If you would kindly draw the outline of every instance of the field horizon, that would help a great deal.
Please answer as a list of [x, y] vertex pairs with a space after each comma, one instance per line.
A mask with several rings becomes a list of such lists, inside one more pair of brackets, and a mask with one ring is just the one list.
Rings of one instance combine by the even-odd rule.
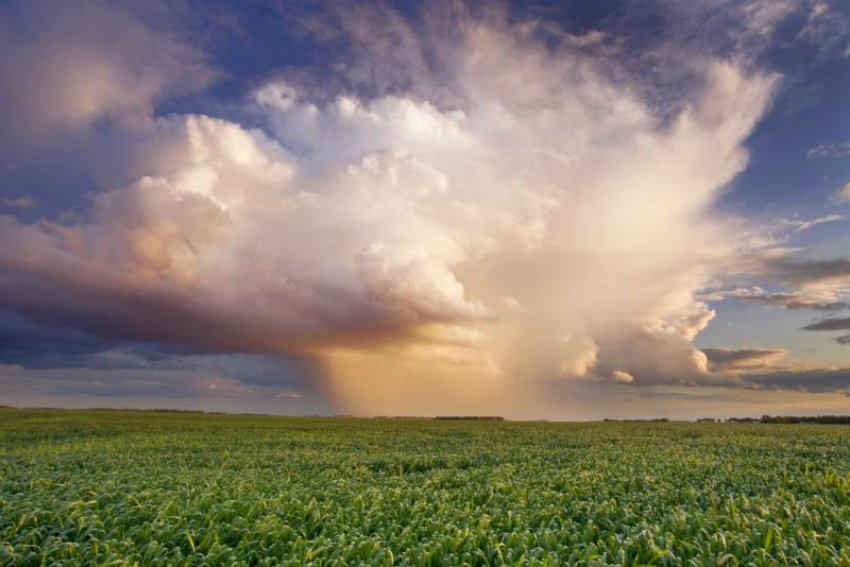
[[292, 414], [261, 412], [225, 411], [183, 408], [165, 408], [157, 407], [147, 408], [125, 407], [61, 407], [39, 406], [17, 406], [0, 404], [0, 411], [33, 411], [81, 413], [92, 412], [103, 412], [157, 414], [191, 414], [217, 416], [286, 418], [297, 419], [344, 419], [409, 421], [465, 421], [488, 422], [583, 424], [604, 423], [704, 423], [725, 423], [732, 424], [759, 423], [778, 424], [782, 422], [768, 420], [788, 418], [802, 420], [807, 424], [817, 424], [817, 420], [832, 418], [842, 419], [841, 423], [825, 421], [819, 423], [825, 425], [843, 425], [845, 421], [850, 421], [850, 416], [823, 413], [788, 416], [759, 415], [715, 417], [673, 418], [663, 416], [646, 418], [614, 418], [604, 417], [596, 419], [561, 419], [555, 418], [519, 419], [496, 415], [391, 415], [373, 415], [336, 413]]

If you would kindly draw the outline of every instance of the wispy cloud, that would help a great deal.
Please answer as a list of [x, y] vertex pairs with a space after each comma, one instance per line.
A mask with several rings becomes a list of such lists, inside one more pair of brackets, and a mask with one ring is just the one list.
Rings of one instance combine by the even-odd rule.
[[792, 228], [795, 232], [799, 233], [819, 225], [832, 222], [847, 220], [845, 216], [837, 214], [831, 214], [809, 220], [789, 219], [779, 219], [780, 223]]
[[132, 121], [149, 115], [155, 102], [165, 97], [186, 93], [206, 86], [216, 75], [203, 52], [183, 39], [166, 30], [153, 28], [126, 6], [88, 1], [71, 3], [50, 0], [37, 3], [14, 1], [5, 3], [0, 9], [0, 68], [5, 76], [15, 79], [0, 80], [0, 117], [4, 125], [0, 138], [0, 148], [7, 152], [18, 151], [58, 131], [83, 128], [97, 120], [106, 119]]
[[15, 209], [28, 209], [34, 207], [36, 203], [32, 198], [25, 196], [14, 198], [6, 198], [2, 199], [2, 206]]
[[848, 38], [850, 34], [850, 20], [845, 9], [846, 4], [841, 0], [813, 0], [808, 3], [808, 12], [805, 25], [799, 32], [798, 37], [805, 39], [817, 47], [821, 58], [834, 57], [842, 57], [846, 48]]
[[823, 311], [836, 311], [849, 307], [850, 303], [841, 299], [841, 294], [831, 290], [815, 290], [779, 291], [771, 292], [756, 286], [749, 288], [740, 288], [727, 292], [719, 293], [717, 299], [732, 297], [741, 300], [759, 302], [768, 305], [782, 307], [792, 310], [809, 309]]
[[829, 144], [820, 144], [811, 148], [807, 152], [807, 157], [810, 159], [823, 158], [838, 158], [850, 156], [850, 140], [841, 142]]

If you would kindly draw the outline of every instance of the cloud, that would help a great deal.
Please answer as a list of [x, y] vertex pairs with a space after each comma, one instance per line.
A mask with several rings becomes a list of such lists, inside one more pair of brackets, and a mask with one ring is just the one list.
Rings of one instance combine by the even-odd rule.
[[[706, 292], [699, 296], [707, 301], [719, 301], [730, 297], [744, 301], [756, 302], [792, 310], [804, 309], [829, 312], [837, 312], [850, 307], [850, 262], [847, 258], [819, 259], [802, 259], [798, 249], [779, 248], [768, 245], [764, 249], [739, 255], [732, 262], [732, 266], [724, 277], [735, 280], [751, 283], [755, 281], [782, 285], [792, 289], [780, 290], [767, 290], [759, 285]], [[842, 318], [830, 318], [805, 327], [805, 330], [825, 330], [827, 326]]]
[[402, 92], [413, 93], [432, 101], [444, 101], [455, 96], [444, 83], [450, 79], [437, 63], [444, 39], [459, 31], [459, 25], [469, 9], [465, 4], [434, 2], [424, 16], [425, 22], [405, 17], [385, 2], [356, 2], [352, 3], [324, 3], [320, 14], [287, 6], [280, 10], [283, 20], [295, 32], [311, 40], [323, 49], [337, 47], [340, 52], [335, 63], [335, 75], [316, 81], [317, 77], [302, 73], [291, 73], [301, 89], [308, 92], [316, 99], [333, 100], [334, 90], [360, 93], [371, 98]]
[[846, 216], [835, 214], [831, 214], [809, 220], [787, 219], [780, 219], [779, 222], [792, 228], [798, 233], [819, 225], [832, 222], [846, 220]]
[[844, 318], [826, 318], [803, 327], [804, 330], [815, 331], [825, 331], [846, 330], [850, 329], [850, 317], [846, 317]]
[[[812, 331], [839, 331], [850, 330], [850, 317], [840, 318], [842, 317], [834, 317], [820, 320], [803, 327], [803, 330]], [[850, 344], [850, 335], [843, 335], [834, 339], [837, 344], [846, 345]]]
[[841, 0], [815, 0], [808, 3], [808, 16], [804, 27], [800, 30], [798, 37], [805, 39], [818, 47], [821, 57], [827, 57], [836, 54], [843, 56], [847, 45], [847, 41], [850, 36], [850, 20], [848, 20], [847, 13]]
[[615, 382], [626, 383], [633, 383], [635, 379], [632, 375], [626, 372], [620, 371], [615, 371], [612, 373], [612, 377]]
[[0, 145], [5, 151], [17, 150], [21, 144], [28, 146], [35, 139], [55, 135], [57, 131], [79, 129], [99, 119], [132, 120], [149, 115], [154, 104], [165, 97], [182, 94], [206, 86], [215, 77], [203, 53], [167, 31], [150, 27], [137, 15], [116, 5], [87, 1], [71, 3], [51, 0], [37, 3], [17, 1], [4, 3], [0, 12], [0, 117], [4, 124]]
[[846, 202], [850, 201], [850, 182], [849, 182], [835, 192], [835, 199], [840, 202]]
[[850, 32], [850, 21], [841, 0], [748, 0], [744, 2], [722, 0], [709, 3], [717, 12], [724, 14], [737, 13], [740, 17], [726, 23], [727, 28], [735, 30], [742, 24], [736, 38], [741, 51], [758, 54], [776, 49], [777, 45], [785, 47], [792, 41], [802, 42], [815, 49], [818, 59], [822, 61], [832, 57], [846, 57], [845, 52]]
[[769, 248], [749, 255], [745, 255], [740, 260], [739, 272], [753, 276], [782, 282], [796, 287], [801, 290], [830, 289], [836, 289], [850, 282], [850, 258], [842, 257], [827, 259], [809, 259], [801, 257], [798, 249]]
[[781, 349], [753, 348], [705, 348], [701, 350], [707, 356], [710, 369], [715, 372], [748, 372], [775, 367], [777, 362], [788, 355], [788, 351]]
[[740, 300], [760, 302], [772, 306], [777, 306], [792, 310], [805, 309], [828, 311], [836, 311], [849, 307], [850, 303], [840, 300], [840, 296], [831, 290], [813, 290], [782, 292], [770, 292], [756, 286], [752, 288], [742, 288], [719, 294], [718, 299], [725, 297], [733, 297]]
[[[45, 325], [71, 327], [96, 338], [164, 343], [216, 352], [275, 353], [311, 360], [322, 373], [326, 388], [353, 411], [381, 413], [510, 410], [542, 393], [546, 382], [602, 379], [633, 384], [742, 385], [739, 377], [710, 370], [707, 357], [691, 343], [715, 314], [695, 295], [709, 284], [737, 244], [739, 231], [711, 207], [722, 190], [747, 164], [744, 143], [768, 106], [779, 78], [728, 60], [701, 60], [691, 71], [700, 79], [662, 110], [646, 101], [646, 87], [607, 57], [544, 34], [538, 23], [464, 17], [457, 21], [458, 35], [426, 47], [401, 25], [398, 57], [380, 61], [370, 93], [371, 73], [347, 69], [360, 87], [351, 92], [316, 97], [298, 81], [277, 78], [257, 87], [245, 110], [262, 129], [204, 115], [173, 115], [143, 122], [144, 143], [127, 142], [127, 167], [138, 173], [132, 182], [93, 194], [84, 210], [31, 223], [0, 215], [0, 305]], [[194, 68], [198, 60], [164, 38], [138, 30], [133, 46], [161, 42], [135, 72], [123, 73], [123, 42], [109, 54], [104, 91], [82, 97], [93, 104], [48, 116], [42, 127], [113, 113], [132, 115], [171, 87], [171, 62], [187, 57], [178, 67]], [[427, 65], [446, 93], [426, 99], [430, 84], [402, 54], [428, 52]], [[345, 39], [365, 31], [340, 30]]]
[[850, 140], [832, 144], [820, 144], [810, 148], [807, 152], [807, 156], [809, 159], [822, 158], [838, 158], [850, 156]]
[[87, 364], [91, 364], [91, 357], [96, 354], [120, 346], [114, 341], [94, 338], [74, 329], [47, 327], [38, 325], [27, 319], [14, 313], [0, 312], [0, 359], [5, 363], [32, 367], [37, 366], [72, 366], [84, 359]]
[[32, 198], [25, 196], [15, 198], [6, 198], [2, 199], [2, 206], [15, 209], [26, 209], [31, 208], [35, 206], [35, 202]]
[[719, 373], [709, 369], [707, 355], [693, 347], [690, 341], [703, 329], [714, 316], [714, 312], [704, 307], [701, 312], [691, 314], [677, 323], [672, 320], [654, 325], [646, 325], [641, 328], [627, 328], [597, 341], [601, 346], [594, 372], [602, 376], [611, 376], [617, 382], [618, 372], [624, 372], [632, 376], [634, 385], [671, 384], [688, 386], [707, 385], [737, 387], [741, 386], [740, 380], [736, 375]]
[[40, 325], [17, 314], [0, 311], [0, 383], [5, 394], [54, 395], [68, 394], [118, 397], [153, 396], [180, 398], [207, 396], [278, 396], [282, 399], [295, 399], [316, 393], [311, 381], [316, 373], [310, 361], [290, 357], [220, 354], [164, 343], [142, 343], [92, 336], [72, 328]]
[[773, 35], [778, 25], [782, 23], [801, 8], [801, 3], [797, 0], [749, 0], [743, 4], [741, 8], [746, 26], [750, 32], [757, 36], [764, 37]]
[[0, 384], [6, 396], [32, 395], [67, 396], [90, 396], [117, 400], [137, 398], [177, 399], [186, 400], [209, 398], [225, 398], [297, 400], [313, 393], [308, 391], [303, 393], [289, 389], [285, 384], [269, 385], [252, 385], [233, 377], [219, 375], [199, 367], [146, 369], [87, 368], [83, 369], [73, 368], [55, 369], [51, 368], [23, 369], [14, 365], [0, 364]]
[[789, 390], [812, 393], [847, 392], [850, 388], [850, 369], [805, 369], [801, 370], [787, 370], [747, 376], [746, 379], [749, 384], [761, 388], [783, 390]]

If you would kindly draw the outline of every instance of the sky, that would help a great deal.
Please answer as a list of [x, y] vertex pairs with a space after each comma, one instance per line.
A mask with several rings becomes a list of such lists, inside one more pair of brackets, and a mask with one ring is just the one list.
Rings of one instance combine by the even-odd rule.
[[388, 415], [501, 415], [513, 419], [674, 418], [850, 413], [850, 4], [842, 0], [607, 0], [596, 2], [223, 2], [0, 1], [0, 404], [41, 407], [171, 408], [253, 413]]

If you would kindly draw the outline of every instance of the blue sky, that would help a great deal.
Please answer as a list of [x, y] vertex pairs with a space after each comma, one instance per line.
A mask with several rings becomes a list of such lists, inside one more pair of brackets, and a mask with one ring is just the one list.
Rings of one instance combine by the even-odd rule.
[[712, 0], [700, 3], [613, 0], [604, 2], [464, 3], [142, 2], [130, 5], [52, 1], [0, 2], [0, 237], [0, 402], [19, 405], [167, 407], [272, 413], [418, 414], [495, 412], [517, 418], [596, 419], [607, 415], [691, 417], [788, 413], [847, 413], [850, 388], [850, 259], [850, 8], [839, 0]]

